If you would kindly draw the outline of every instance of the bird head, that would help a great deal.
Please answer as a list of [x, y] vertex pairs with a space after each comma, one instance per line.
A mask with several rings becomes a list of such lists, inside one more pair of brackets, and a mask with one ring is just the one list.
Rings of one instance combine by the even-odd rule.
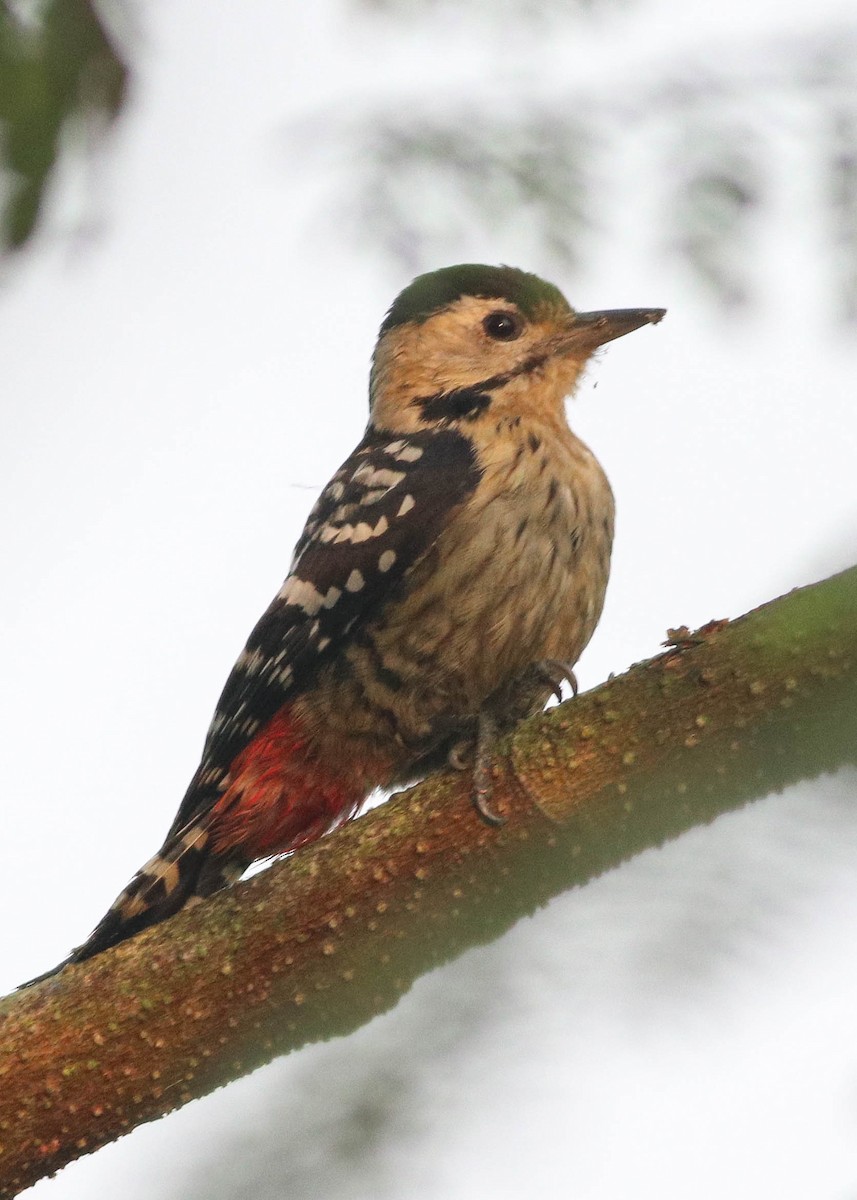
[[462, 264], [419, 276], [397, 297], [383, 322], [373, 360], [369, 401], [375, 427], [393, 432], [407, 432], [474, 422], [489, 415], [495, 419], [535, 416], [562, 419], [562, 402], [573, 390], [588, 359], [598, 347], [643, 325], [657, 323], [664, 316], [664, 309], [632, 309], [577, 313], [557, 288], [537, 276], [511, 267]]

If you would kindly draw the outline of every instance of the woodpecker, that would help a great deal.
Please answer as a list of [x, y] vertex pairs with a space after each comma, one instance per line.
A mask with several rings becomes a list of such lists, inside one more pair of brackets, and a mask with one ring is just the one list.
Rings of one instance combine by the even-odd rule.
[[89, 937], [66, 961], [83, 961], [236, 880], [254, 860], [297, 850], [352, 817], [370, 792], [415, 779], [446, 761], [473, 770], [473, 802], [485, 821], [500, 822], [490, 805], [491, 746], [498, 731], [542, 707], [572, 670], [602, 614], [614, 525], [614, 495], [599, 463], [566, 423], [564, 403], [596, 348], [664, 316], [658, 308], [575, 312], [555, 286], [513, 267], [463, 264], [419, 276], [394, 301], [381, 326], [370, 373], [370, 419], [363, 439], [325, 487], [307, 519], [286, 580], [252, 632], [227, 680], [205, 740], [202, 757], [162, 847], [136, 874]]

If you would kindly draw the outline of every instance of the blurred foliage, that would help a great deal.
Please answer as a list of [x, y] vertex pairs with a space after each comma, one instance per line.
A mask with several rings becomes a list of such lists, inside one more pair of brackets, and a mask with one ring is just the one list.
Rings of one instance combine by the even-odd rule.
[[831, 230], [839, 276], [837, 283], [845, 316], [850, 320], [857, 320], [857, 104], [851, 110], [842, 109], [832, 114], [827, 134], [830, 144], [828, 172], [828, 187], [832, 226]]
[[734, 306], [746, 302], [752, 291], [750, 246], [755, 212], [764, 200], [766, 179], [761, 165], [764, 149], [754, 131], [746, 127], [730, 127], [714, 122], [706, 124], [701, 121], [683, 131], [683, 146], [671, 166], [670, 177], [678, 184], [670, 194], [669, 228], [675, 232], [670, 241], [684, 263], [724, 305]]
[[[588, 266], [622, 224], [640, 220], [657, 253], [674, 258], [718, 305], [732, 308], [752, 300], [765, 270], [757, 255], [766, 216], [782, 206], [786, 187], [801, 195], [805, 211], [795, 215], [829, 272], [831, 301], [842, 317], [857, 322], [857, 24], [790, 40], [775, 36], [715, 48], [701, 44], [696, 56], [641, 67], [639, 77], [605, 72], [604, 81], [570, 90], [560, 39], [570, 34], [569, 55], [576, 53], [575, 30], [628, 0], [468, 0], [347, 0], [360, 19], [384, 22], [388, 32], [369, 35], [395, 61], [397, 32], [406, 21], [438, 39], [435, 52], [427, 40], [407, 95], [398, 83], [379, 103], [355, 97], [290, 126], [291, 160], [319, 167], [330, 195], [324, 232], [395, 264], [397, 276], [461, 256], [464, 245], [529, 237], [533, 262], [543, 259], [567, 276]], [[120, 113], [127, 89], [128, 68], [109, 38], [97, 0], [0, 0], [0, 251], [22, 246], [34, 233], [50, 180], [69, 151], [80, 151]], [[452, 29], [458, 53], [470, 46], [487, 69], [480, 92], [468, 94], [451, 73], [419, 72], [442, 55]], [[510, 71], [509, 46], [522, 49]], [[560, 74], [551, 82], [550, 62]]]
[[[615, 6], [620, 0], [468, 0], [467, 7], [481, 20], [501, 21], [506, 22], [510, 20], [541, 21], [567, 16], [570, 11], [577, 10], [585, 11]], [[374, 13], [406, 19], [437, 15], [441, 9], [461, 9], [460, 0], [351, 0], [352, 5], [359, 13]]]
[[757, 259], [759, 232], [769, 212], [798, 198], [803, 210], [794, 214], [827, 262], [836, 309], [846, 318], [857, 319], [857, 25], [807, 38], [744, 41], [715, 53], [702, 46], [698, 62], [672, 60], [644, 76], [571, 91], [534, 71], [538, 54], [523, 54], [519, 76], [503, 79], [502, 102], [464, 94], [447, 79], [440, 99], [436, 90], [397, 95], [377, 108], [328, 110], [292, 127], [302, 157], [323, 156], [333, 181], [335, 226], [360, 247], [392, 256], [399, 272], [423, 270], [458, 255], [469, 231], [499, 239], [512, 224], [537, 236], [536, 251], [565, 270], [586, 265], [599, 253], [599, 235], [610, 238], [612, 223], [644, 215], [655, 244], [673, 254], [716, 303], [729, 308], [751, 300], [764, 267]]
[[341, 141], [330, 138], [330, 115], [302, 127], [300, 140], [309, 146], [344, 153], [344, 160], [326, 163], [335, 175], [349, 175], [336, 190], [347, 197], [347, 208], [337, 213], [337, 226], [345, 228], [355, 242], [381, 251], [414, 272], [449, 255], [451, 247], [465, 243], [470, 229], [488, 224], [498, 230], [511, 225], [525, 224], [546, 252], [566, 267], [578, 265], [582, 252], [581, 241], [589, 226], [587, 185], [583, 167], [590, 155], [585, 127], [570, 120], [558, 122], [552, 113], [534, 110], [504, 116], [472, 106], [465, 123], [456, 123], [443, 116], [403, 118], [390, 114], [363, 119], [341, 130]]
[[105, 128], [119, 113], [126, 94], [127, 68], [110, 41], [94, 4], [87, 0], [52, 0], [42, 5], [14, 5], [7, 0], [0, 0], [0, 136], [2, 140], [2, 197], [0, 201], [0, 251], [20, 248], [34, 233], [49, 182], [73, 138]]

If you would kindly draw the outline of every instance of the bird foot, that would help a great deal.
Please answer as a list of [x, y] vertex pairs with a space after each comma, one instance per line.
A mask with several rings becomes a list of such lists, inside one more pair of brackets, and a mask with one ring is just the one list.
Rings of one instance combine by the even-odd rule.
[[470, 770], [473, 765], [473, 759], [474, 743], [472, 738], [466, 738], [455, 743], [449, 750], [447, 756], [447, 762], [453, 769], [460, 772]]
[[[486, 705], [480, 711], [477, 719], [475, 743], [473, 738], [462, 739], [454, 743], [448, 752], [447, 761], [452, 768], [459, 771], [472, 771], [472, 784], [471, 801], [480, 818], [489, 826], [498, 827], [505, 824], [505, 818], [492, 808], [494, 752], [500, 729], [500, 723], [492, 708]], [[548, 684], [558, 701], [562, 699], [562, 683], [568, 683], [575, 697], [578, 692], [578, 684], [571, 665], [557, 660], [550, 659], [534, 664], [527, 675], [531, 686], [534, 678], [539, 684]], [[511, 722], [507, 713], [503, 729], [513, 727], [519, 719], [534, 711], [528, 702], [521, 711], [513, 712]], [[537, 707], [543, 707], [543, 697]]]
[[577, 680], [571, 665], [558, 660], [548, 659], [536, 664], [535, 671], [542, 680], [549, 685], [558, 701], [562, 701], [562, 692], [561, 687], [563, 682], [567, 682], [571, 688], [573, 697], [577, 696], [579, 690]]
[[471, 803], [482, 820], [493, 827], [500, 827], [506, 820], [492, 809], [494, 749], [498, 734], [498, 725], [494, 715], [483, 708], [477, 719], [476, 738], [461, 739], [450, 748], [447, 757], [448, 764], [455, 770], [471, 772], [472, 780]]

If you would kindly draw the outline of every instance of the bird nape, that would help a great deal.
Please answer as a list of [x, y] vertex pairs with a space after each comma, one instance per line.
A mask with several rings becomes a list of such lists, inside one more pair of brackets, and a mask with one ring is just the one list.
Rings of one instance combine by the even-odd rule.
[[472, 772], [474, 809], [484, 821], [501, 823], [491, 798], [492, 754], [497, 734], [541, 708], [572, 672], [600, 617], [608, 576], [615, 514], [611, 487], [595, 456], [568, 428], [564, 407], [593, 351], [617, 337], [662, 319], [663, 308], [575, 312], [555, 286], [517, 268], [463, 264], [419, 276], [396, 298], [381, 326], [370, 375], [370, 419], [363, 439], [321, 492], [298, 542], [288, 576], [249, 638], [225, 685], [208, 732], [201, 760], [160, 851], [139, 870], [92, 933], [65, 962], [83, 961], [236, 880], [254, 860], [296, 850], [350, 818], [374, 788], [390, 788], [444, 763]]

